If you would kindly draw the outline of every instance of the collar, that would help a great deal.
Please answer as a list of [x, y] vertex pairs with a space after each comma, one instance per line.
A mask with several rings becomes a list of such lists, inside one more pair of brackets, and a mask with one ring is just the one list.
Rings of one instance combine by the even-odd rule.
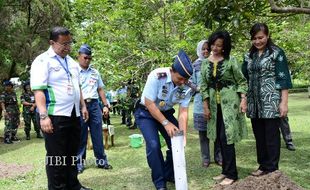
[[79, 64], [79, 71], [82, 72], [87, 72], [92, 70], [93, 68], [93, 66], [92, 65], [88, 65], [90, 66], [86, 69], [83, 69]]
[[165, 73], [167, 73], [167, 78], [166, 83], [168, 83], [172, 82], [171, 75], [171, 68], [166, 68], [169, 70]]
[[56, 56], [62, 60], [65, 59], [67, 59], [68, 62], [68, 55], [65, 56], [67, 57], [63, 58], [57, 54], [55, 52], [52, 47], [51, 45], [47, 51], [47, 55], [51, 58], [57, 57]]
[[52, 58], [53, 57], [57, 56], [57, 55], [53, 49], [51, 45], [47, 51], [47, 55]]

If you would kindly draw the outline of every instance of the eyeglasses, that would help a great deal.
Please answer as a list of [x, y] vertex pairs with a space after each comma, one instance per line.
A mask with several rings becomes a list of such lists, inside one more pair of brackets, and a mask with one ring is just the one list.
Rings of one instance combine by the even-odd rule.
[[85, 57], [87, 56], [83, 57], [85, 61], [86, 60], [92, 60], [92, 57]]
[[73, 42], [71, 41], [63, 43], [55, 42], [55, 43], [61, 46], [65, 46], [63, 47], [68, 46], [72, 46], [73, 44]]

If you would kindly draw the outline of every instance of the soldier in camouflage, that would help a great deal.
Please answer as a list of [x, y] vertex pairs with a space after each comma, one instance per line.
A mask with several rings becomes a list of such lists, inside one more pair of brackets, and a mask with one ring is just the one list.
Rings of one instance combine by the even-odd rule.
[[134, 112], [134, 108], [135, 104], [139, 98], [139, 89], [138, 87], [133, 80], [130, 80], [128, 83], [127, 93], [126, 106], [127, 104], [126, 117], [126, 124], [129, 128], [130, 129], [135, 129], [137, 128], [135, 120], [133, 126], [132, 123], [132, 113]]
[[118, 109], [120, 110], [121, 115], [122, 119], [122, 123], [120, 124], [126, 124], [126, 113], [128, 109], [127, 106], [126, 101], [128, 92], [127, 94], [127, 87], [123, 81], [122, 86], [117, 92]]
[[34, 97], [34, 93], [31, 91], [30, 86], [30, 82], [28, 81], [26, 81], [23, 86], [24, 91], [21, 96], [20, 98], [23, 106], [23, 115], [25, 126], [24, 130], [26, 135], [26, 140], [30, 140], [31, 122], [32, 121], [34, 128], [37, 134], [37, 138], [42, 138], [41, 134], [40, 133], [40, 128], [37, 123], [36, 120], [35, 110], [36, 106]]
[[18, 126], [20, 121], [19, 118], [19, 111], [17, 98], [13, 88], [13, 85], [11, 81], [7, 80], [8, 81], [4, 81], [5, 90], [0, 96], [0, 100], [3, 116], [5, 120], [4, 137], [4, 143], [6, 144], [10, 144], [14, 143], [11, 141], [19, 141], [19, 140], [16, 136]]

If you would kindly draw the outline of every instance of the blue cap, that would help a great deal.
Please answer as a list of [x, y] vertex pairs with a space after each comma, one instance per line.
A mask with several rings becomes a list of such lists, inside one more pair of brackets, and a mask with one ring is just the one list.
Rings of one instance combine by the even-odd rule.
[[181, 49], [178, 54], [179, 55], [176, 55], [173, 65], [176, 71], [183, 77], [188, 79], [189, 78], [190, 78], [193, 72], [192, 64], [191, 61], [185, 52]]
[[4, 86], [13, 86], [13, 83], [9, 80], [5, 80], [3, 83]]
[[79, 50], [79, 53], [81, 53], [91, 56], [92, 52], [90, 46], [86, 44], [85, 44], [81, 45], [81, 46]]

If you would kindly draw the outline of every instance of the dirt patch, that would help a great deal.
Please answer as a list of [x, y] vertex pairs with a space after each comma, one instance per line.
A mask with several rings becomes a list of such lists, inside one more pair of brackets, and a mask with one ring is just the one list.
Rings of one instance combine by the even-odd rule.
[[33, 167], [30, 165], [21, 165], [9, 163], [0, 162], [0, 179], [7, 178], [15, 178], [15, 177], [24, 175], [28, 172], [32, 170]]
[[260, 177], [249, 176], [242, 180], [240, 180], [229, 186], [224, 187], [218, 184], [212, 189], [215, 190], [302, 190], [304, 189], [297, 185], [289, 179], [290, 178], [280, 171], [276, 171]]

